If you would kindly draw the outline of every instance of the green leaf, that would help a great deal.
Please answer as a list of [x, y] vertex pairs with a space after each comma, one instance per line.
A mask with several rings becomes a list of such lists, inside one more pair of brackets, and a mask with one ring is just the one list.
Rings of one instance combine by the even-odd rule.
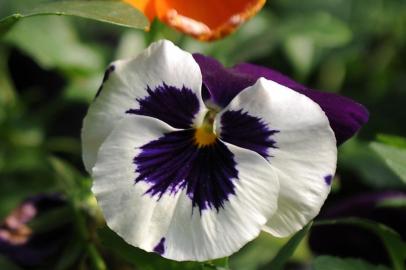
[[[209, 43], [205, 42], [201, 42], [195, 39], [183, 35], [179, 38], [174, 39], [175, 43], [186, 50], [200, 53], [214, 57], [226, 66], [232, 66], [242, 62], [265, 58], [268, 54], [275, 49], [278, 42], [278, 36], [275, 35], [275, 29], [280, 26], [276, 24], [274, 15], [268, 9], [264, 9], [251, 19], [243, 24], [236, 32], [222, 39]], [[168, 27], [163, 30], [171, 30]], [[165, 37], [170, 39], [170, 36]]]
[[[242, 248], [240, 251], [232, 255], [230, 259], [230, 268], [234, 270], [250, 270], [267, 269], [266, 267], [276, 255], [281, 248], [289, 241], [289, 238], [278, 238], [274, 237], [267, 233], [263, 232], [255, 239]], [[309, 258], [308, 256], [309, 254], [306, 246], [303, 242], [298, 248], [295, 254], [295, 259], [300, 260], [305, 260]]]
[[382, 143], [393, 146], [399, 148], [406, 148], [406, 138], [398, 136], [385, 134], [378, 134], [377, 136], [377, 140]]
[[229, 270], [229, 258], [227, 257], [223, 258], [221, 258], [219, 259], [213, 260], [203, 263], [203, 267], [202, 265], [203, 270]]
[[161, 269], [170, 270], [201, 270], [202, 268], [201, 264], [196, 262], [178, 262], [166, 259], [158, 255], [153, 253], [149, 253], [142, 250], [134, 247], [128, 244], [114, 232], [108, 228], [106, 227], [99, 229], [98, 235], [101, 240], [102, 244], [124, 260], [129, 263], [137, 267], [137, 269], [150, 270], [163, 270]]
[[310, 71], [314, 63], [316, 48], [313, 40], [305, 35], [294, 35], [286, 39], [284, 43], [284, 49], [288, 57], [294, 66], [300, 76], [306, 76]]
[[9, 51], [4, 47], [0, 45], [0, 90], [1, 88], [0, 95], [0, 123], [5, 117], [5, 111], [7, 107], [10, 107], [15, 104], [17, 100], [17, 96], [9, 73], [8, 68], [7, 62], [9, 57]]
[[349, 43], [352, 38], [352, 32], [348, 25], [340, 19], [326, 12], [313, 12], [311, 13], [305, 13], [298, 15], [287, 17], [278, 31], [283, 36], [287, 38], [294, 36], [305, 36], [312, 39], [316, 46], [334, 48], [343, 46]]
[[370, 146], [385, 162], [388, 166], [390, 168], [399, 176], [402, 181], [406, 184], [406, 149], [400, 149], [393, 146], [386, 145], [381, 143], [374, 142], [370, 144]]
[[343, 171], [350, 171], [359, 175], [359, 180], [369, 187], [377, 189], [395, 189], [404, 187], [404, 183], [400, 179], [394, 172], [383, 163], [380, 157], [372, 148], [368, 147], [368, 143], [353, 138], [340, 147], [339, 152], [339, 162], [340, 166]]
[[332, 270], [391, 270], [384, 266], [376, 266], [364, 261], [357, 259], [344, 259], [336, 257], [328, 256], [318, 256], [314, 261], [312, 267], [313, 270], [327, 270], [325, 269]]
[[95, 50], [87, 44], [81, 42], [71, 22], [66, 18], [46, 17], [27, 19], [20, 23], [2, 39], [7, 43], [17, 47], [25, 53], [30, 56], [40, 65], [46, 69], [57, 69], [62, 71], [69, 75], [73, 75], [82, 74], [86, 75], [102, 71], [105, 65], [101, 55]]
[[293, 254], [300, 243], [307, 234], [312, 225], [312, 221], [303, 228], [303, 229], [298, 232], [282, 247], [274, 258], [268, 266], [269, 269], [278, 270], [282, 270], [284, 266]]
[[83, 257], [84, 248], [82, 242], [76, 236], [71, 238], [59, 257], [54, 269], [57, 270], [61, 270], [76, 269], [72, 266], [74, 266], [75, 262], [77, 262], [82, 255]]
[[402, 196], [403, 197], [385, 199], [381, 201], [377, 204], [377, 207], [381, 207], [396, 208], [406, 208], [406, 197]]
[[72, 215], [71, 215], [74, 219], [74, 224], [80, 241], [85, 245], [87, 254], [94, 270], [107, 270], [107, 268], [102, 257], [93, 242], [89, 241], [91, 231], [88, 230], [87, 217], [83, 210], [83, 203], [91, 189], [85, 180], [75, 169], [65, 162], [55, 157], [50, 157], [49, 160], [58, 178], [60, 179], [61, 185], [64, 189], [67, 196]]
[[91, 193], [90, 189], [91, 187], [91, 180], [82, 176], [72, 165], [57, 157], [49, 156], [48, 159], [54, 171], [56, 177], [61, 187], [66, 195], [79, 203], [83, 203], [87, 199]]
[[19, 20], [19, 19], [23, 17], [23, 15], [19, 14], [14, 14], [12, 15], [7, 17], [0, 20], [0, 37], [1, 37], [11, 29]]
[[302, 13], [291, 16], [286, 16], [284, 20], [278, 27], [277, 34], [281, 39], [284, 51], [296, 70], [298, 76], [302, 78], [307, 76], [315, 65], [321, 58], [323, 49], [328, 49], [342, 47], [350, 42], [352, 38], [352, 34], [351, 30], [346, 23], [326, 12], [314, 12], [310, 13]]
[[70, 166], [60, 159], [55, 157], [50, 157], [49, 160], [50, 163], [55, 172], [57, 178], [63, 190], [65, 190], [67, 195], [70, 197], [73, 197], [77, 188], [76, 178], [76, 174], [73, 169]]
[[51, 15], [60, 15], [80, 17], [113, 24], [126, 27], [141, 29], [145, 29], [148, 25], [148, 20], [140, 11], [129, 5], [120, 1], [59, 1], [55, 2], [51, 2], [42, 4], [22, 14], [15, 14], [5, 18], [0, 21], [0, 36], [8, 31], [18, 21], [23, 18], [34, 16]]
[[382, 224], [373, 221], [357, 218], [343, 218], [343, 219], [319, 221], [315, 222], [314, 225], [335, 225], [337, 224], [352, 225], [360, 227], [370, 231], [376, 234], [380, 238], [384, 245], [388, 253], [391, 260], [392, 264], [394, 270], [404, 270], [404, 262], [406, 259], [406, 243], [402, 241], [402, 240], [399, 234], [390, 228]]

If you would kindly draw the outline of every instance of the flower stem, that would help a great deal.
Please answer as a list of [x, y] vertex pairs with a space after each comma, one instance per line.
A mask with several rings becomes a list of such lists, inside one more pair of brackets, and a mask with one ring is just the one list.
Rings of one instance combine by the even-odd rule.
[[107, 270], [107, 268], [102, 257], [99, 253], [97, 249], [93, 243], [89, 243], [87, 246], [87, 252], [89, 256], [90, 262], [91, 260], [92, 268], [95, 270]]

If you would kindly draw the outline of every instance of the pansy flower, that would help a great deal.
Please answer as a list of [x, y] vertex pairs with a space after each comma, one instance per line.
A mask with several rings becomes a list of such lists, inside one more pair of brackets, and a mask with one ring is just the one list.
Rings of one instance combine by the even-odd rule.
[[71, 231], [72, 223], [68, 220], [63, 220], [55, 226], [54, 224], [48, 228], [32, 228], [30, 223], [54, 211], [60, 210], [66, 207], [66, 201], [56, 194], [48, 195], [44, 194], [29, 198], [23, 202], [8, 215], [0, 224], [0, 254], [5, 256], [17, 264], [24, 267], [36, 267], [47, 264], [51, 258], [59, 253], [66, 244]]
[[82, 133], [83, 156], [86, 169], [91, 173], [94, 180], [92, 189], [105, 216], [108, 226], [130, 244], [175, 260], [205, 260], [228, 256], [256, 237], [263, 230], [279, 237], [287, 236], [299, 230], [317, 215], [330, 190], [331, 179], [335, 172], [337, 155], [336, 138], [341, 141], [353, 134], [367, 118], [366, 109], [353, 101], [333, 95], [311, 92], [314, 96], [306, 97], [306, 89], [287, 84], [284, 77], [271, 78], [275, 72], [244, 64], [228, 70], [213, 59], [200, 55], [192, 55], [180, 49], [168, 41], [160, 41], [153, 44], [136, 58], [112, 63], [106, 73], [104, 82], [85, 118]]
[[135, 7], [146, 15], [151, 22], [156, 17], [161, 21], [170, 26], [184, 33], [201, 40], [213, 40], [221, 38], [231, 33], [240, 25], [259, 11], [265, 3], [265, 0], [224, 0], [220, 1], [214, 0], [207, 0], [203, 1], [195, 0], [123, 0]]

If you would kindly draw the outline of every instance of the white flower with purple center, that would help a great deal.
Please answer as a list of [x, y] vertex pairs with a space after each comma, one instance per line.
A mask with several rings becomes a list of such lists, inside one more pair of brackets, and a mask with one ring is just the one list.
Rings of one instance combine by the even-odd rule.
[[361, 105], [339, 96], [312, 91], [271, 70], [247, 64], [226, 69], [213, 59], [200, 55], [192, 55], [180, 49], [168, 41], [160, 41], [153, 44], [135, 59], [114, 62], [107, 71], [103, 84], [84, 121], [82, 136], [84, 164], [94, 179], [93, 190], [105, 216], [108, 226], [130, 244], [175, 260], [206, 260], [228, 256], [256, 237], [264, 230], [278, 237], [287, 236], [299, 230], [317, 215], [329, 192], [336, 165], [337, 154], [336, 141], [340, 143], [354, 134], [367, 119], [367, 113]]

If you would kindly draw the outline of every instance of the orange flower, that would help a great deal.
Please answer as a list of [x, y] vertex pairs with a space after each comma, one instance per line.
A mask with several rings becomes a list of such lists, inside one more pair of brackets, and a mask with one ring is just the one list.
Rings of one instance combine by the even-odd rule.
[[172, 27], [180, 31], [190, 35], [200, 40], [213, 40], [221, 38], [233, 32], [237, 27], [259, 11], [265, 3], [266, 0], [124, 0], [144, 13], [151, 21], [156, 17], [163, 22]]

